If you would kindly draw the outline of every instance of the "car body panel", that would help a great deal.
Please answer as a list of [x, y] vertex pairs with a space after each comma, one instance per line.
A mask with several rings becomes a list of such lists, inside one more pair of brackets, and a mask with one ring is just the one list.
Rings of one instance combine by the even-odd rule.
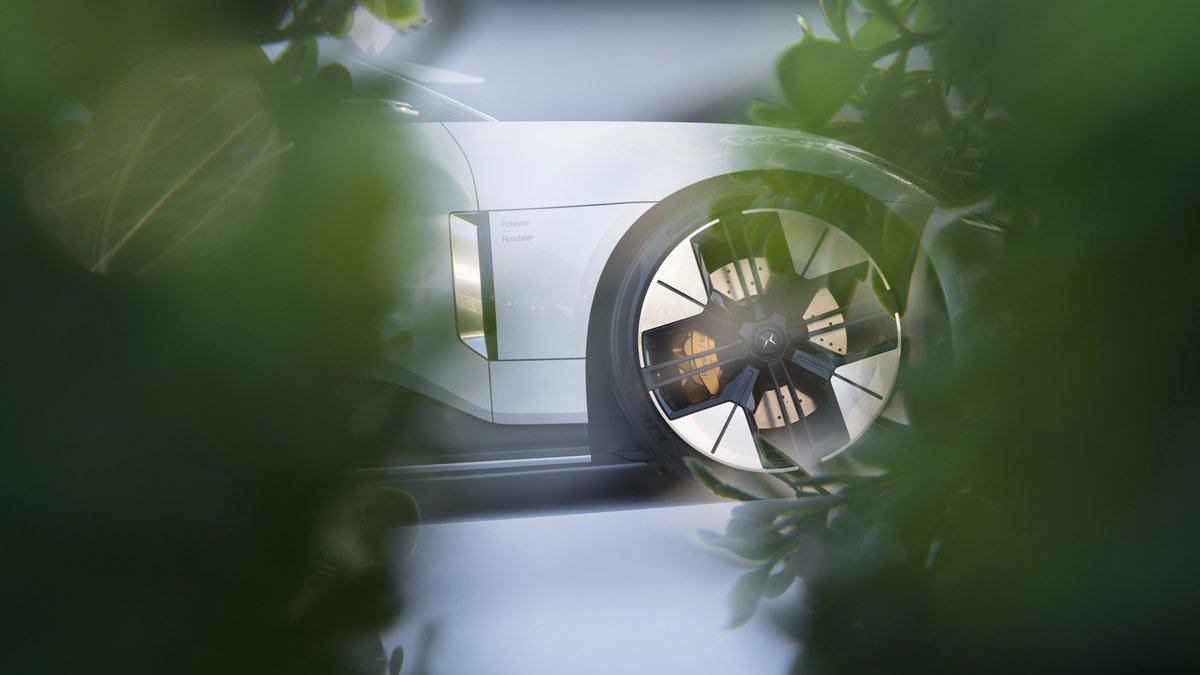
[[633, 203], [561, 208], [489, 212], [489, 231], [496, 316], [497, 360], [582, 359], [586, 354], [587, 331], [593, 294], [605, 265], [617, 243], [628, 227], [651, 207], [653, 203]]
[[883, 202], [913, 202], [930, 208], [935, 201], [913, 183], [856, 148], [833, 140], [798, 132], [741, 125], [686, 123], [594, 122], [461, 122], [445, 124], [468, 158], [473, 171], [481, 210], [521, 209], [660, 200], [673, 193], [704, 180], [737, 172], [777, 168], [842, 178]]
[[493, 403], [493, 421], [502, 424], [567, 424], [587, 422], [585, 375], [585, 363], [583, 359], [556, 359], [552, 360], [491, 361], [490, 368]]
[[378, 360], [368, 366], [366, 375], [405, 387], [484, 419], [491, 419], [491, 398], [488, 361], [457, 339], [448, 222], [448, 213], [478, 210], [471, 169], [458, 145], [442, 124], [401, 124], [403, 150], [395, 165], [403, 180], [415, 181], [421, 198], [395, 205], [392, 223], [382, 234], [380, 249], [382, 267], [392, 275], [388, 281], [390, 294], [395, 298], [392, 309], [375, 327], [386, 344]]

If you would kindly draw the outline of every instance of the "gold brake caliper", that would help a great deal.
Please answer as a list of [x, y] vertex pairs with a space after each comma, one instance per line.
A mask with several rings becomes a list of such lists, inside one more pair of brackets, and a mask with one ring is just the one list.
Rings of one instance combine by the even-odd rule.
[[[706, 369], [683, 381], [683, 390], [690, 404], [694, 404], [716, 396], [719, 389], [719, 381], [721, 370], [719, 366]], [[710, 351], [716, 347], [715, 341], [710, 337], [695, 330], [688, 330], [684, 335], [684, 340], [673, 349], [675, 358], [682, 358]], [[718, 361], [716, 354], [708, 354], [683, 362], [680, 367], [681, 374], [691, 371], [703, 369]]]

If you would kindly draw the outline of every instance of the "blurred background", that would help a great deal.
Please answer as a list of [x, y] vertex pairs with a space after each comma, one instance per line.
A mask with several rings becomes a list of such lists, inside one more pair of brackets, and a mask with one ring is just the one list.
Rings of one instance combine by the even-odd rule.
[[427, 2], [433, 20], [420, 30], [392, 39], [389, 30], [367, 19], [352, 36], [369, 51], [378, 51], [377, 63], [400, 62], [433, 66], [480, 80], [472, 82], [446, 75], [430, 77], [440, 91], [501, 120], [660, 121], [745, 122], [747, 101], [779, 89], [772, 70], [781, 52], [801, 37], [797, 14], [810, 15], [821, 31], [817, 1], [759, 0], [748, 2], [720, 0], [641, 2], [626, 0], [600, 3], [572, 0], [550, 3], [527, 0]]
[[[7, 615], [3, 662], [6, 672], [385, 672], [700, 672], [886, 673], [977, 672], [1186, 672], [1195, 660], [1199, 599], [1195, 432], [1200, 306], [1194, 300], [1192, 187], [1200, 142], [1193, 118], [1200, 100], [1199, 8], [1185, 1], [869, 0], [806, 2], [358, 2], [237, 1], [64, 3], [0, 7], [0, 263], [2, 414], [0, 500], [6, 540], [0, 575]], [[1007, 250], [979, 287], [969, 354], [954, 370], [923, 373], [910, 456], [887, 477], [847, 491], [847, 505], [707, 505], [422, 525], [404, 493], [362, 493], [347, 476], [361, 448], [347, 422], [362, 394], [351, 380], [378, 341], [365, 327], [391, 304], [370, 253], [390, 212], [412, 205], [422, 176], [396, 165], [391, 149], [402, 146], [345, 105], [346, 73], [323, 63], [341, 34], [376, 60], [501, 119], [753, 121], [847, 138], [900, 164], [1005, 225]], [[198, 244], [166, 265], [134, 235], [149, 223]], [[798, 77], [830, 70], [852, 78]], [[782, 557], [755, 553], [765, 541]]]

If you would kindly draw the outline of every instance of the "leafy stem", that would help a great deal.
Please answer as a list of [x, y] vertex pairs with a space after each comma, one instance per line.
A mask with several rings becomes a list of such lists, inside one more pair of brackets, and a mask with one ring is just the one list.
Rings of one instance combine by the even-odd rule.
[[868, 51], [872, 61], [877, 60], [896, 52], [909, 50], [917, 46], [936, 41], [946, 33], [946, 28], [938, 28], [929, 31], [913, 32], [907, 32]]

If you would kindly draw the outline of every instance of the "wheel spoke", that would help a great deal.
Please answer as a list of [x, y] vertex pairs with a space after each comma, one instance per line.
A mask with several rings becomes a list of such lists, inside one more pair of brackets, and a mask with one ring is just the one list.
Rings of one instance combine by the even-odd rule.
[[[752, 412], [755, 406], [755, 400], [753, 394], [759, 375], [758, 369], [747, 365], [739, 374], [724, 385], [715, 397], [674, 410], [665, 407], [665, 412], [669, 420], [675, 420], [721, 404], [731, 402], [742, 408]], [[652, 391], [662, 387], [651, 387]]]
[[795, 349], [789, 359], [794, 365], [823, 380], [831, 378], [835, 367], [840, 364], [833, 363], [833, 355], [819, 354], [811, 354], [802, 350]]
[[802, 270], [800, 275], [808, 279], [827, 277], [837, 272], [847, 269], [852, 269], [869, 262], [869, 255], [847, 235], [826, 224]]
[[[762, 470], [775, 467], [779, 463], [769, 460], [764, 463], [766, 441], [756, 432], [752, 416], [742, 407], [729, 403], [719, 407], [676, 421], [677, 428], [683, 427], [686, 434], [697, 441], [693, 446], [706, 452], [709, 456], [725, 463], [753, 470]], [[791, 468], [789, 463], [784, 469]]]
[[670, 373], [677, 373], [679, 367], [691, 361], [701, 360], [710, 355], [727, 354], [733, 351], [740, 352], [733, 357], [746, 355], [746, 346], [742, 343], [733, 343], [711, 349], [701, 352], [695, 353], [664, 362], [659, 362], [649, 366], [643, 367], [642, 372], [648, 382], [660, 382], [662, 377]]
[[[778, 366], [783, 365], [773, 363], [768, 365], [768, 371], [774, 392], [770, 392], [766, 395], [774, 395], [781, 411], [787, 409], [785, 399], [792, 398], [796, 407], [796, 414], [803, 421], [805, 416], [799, 400], [790, 384], [785, 395], [785, 388], [779, 376], [776, 372]], [[796, 425], [785, 419], [784, 427], [786, 428], [788, 437], [793, 453], [800, 449], [795, 428]], [[769, 461], [768, 457], [761, 457], [765, 468]], [[807, 424], [804, 428], [807, 432]], [[790, 456], [791, 453], [784, 453]]]
[[705, 304], [687, 294], [662, 280], [656, 282], [663, 287], [684, 299], [694, 304], [703, 308]]
[[790, 339], [797, 348], [812, 353], [839, 356], [870, 350], [877, 344], [896, 344], [899, 334], [897, 315], [888, 312], [872, 290], [860, 284], [858, 288], [841, 294], [850, 301], [836, 301], [832, 293], [823, 288], [817, 291], [803, 319], [791, 322], [788, 328]]
[[864, 349], [844, 355], [825, 353], [816, 354], [797, 349], [789, 356], [789, 361], [794, 365], [824, 379], [828, 379], [833, 376], [833, 371], [838, 367], [866, 359], [898, 348], [898, 342], [894, 339], [878, 342]]
[[690, 329], [696, 329], [708, 333], [720, 335], [726, 343], [736, 341], [737, 331], [743, 323], [725, 304], [725, 300], [714, 292], [714, 296], [700, 313], [689, 316], [642, 331], [642, 343], [654, 342], [667, 335]]
[[869, 275], [870, 266], [867, 261], [857, 264], [834, 270], [822, 275], [812, 277], [809, 281], [814, 281], [828, 289], [839, 306], [849, 306], [853, 301], [853, 297], [862, 285], [869, 285]]
[[703, 273], [708, 276], [709, 288], [713, 287], [712, 276], [724, 268], [730, 268], [731, 282], [736, 278], [736, 283], [730, 287], [731, 295], [740, 295], [740, 299], [728, 298], [753, 320], [760, 320], [765, 317], [765, 310], [757, 300], [761, 298], [764, 291], [764, 279], [758, 268], [757, 255], [746, 230], [747, 226], [740, 214], [727, 214], [719, 219], [700, 241], [698, 248]]
[[898, 348], [899, 344], [896, 340], [892, 339], [875, 344], [859, 351], [853, 352], [844, 356], [835, 355], [831, 355], [831, 359], [834, 365], [834, 368], [866, 359]]
[[[734, 242], [734, 238], [727, 220], [722, 220], [719, 224], [724, 234], [723, 239], [727, 245], [729, 251], [731, 263], [733, 266], [743, 294], [746, 305], [753, 305], [752, 299], [752, 295], [743, 270], [740, 264], [741, 257], [738, 253]], [[759, 312], [755, 311], [756, 318], [761, 318], [757, 316]]]
[[[703, 352], [693, 354], [667, 362], [653, 364], [642, 369], [643, 376], [647, 390], [655, 390], [688, 379], [715, 368], [727, 369], [730, 365], [746, 359], [747, 351], [744, 343], [734, 343]], [[710, 355], [718, 355], [717, 359], [702, 366], [684, 370], [683, 365], [703, 359]]]
[[747, 319], [746, 314], [748, 314], [745, 308], [732, 298], [714, 289], [710, 292], [708, 308], [714, 317], [719, 317], [724, 323], [732, 328], [739, 328]]
[[790, 368], [792, 380], [800, 390], [814, 400], [814, 410], [806, 419], [811, 441], [812, 455], [803, 458], [797, 457], [797, 462], [806, 461], [814, 463], [822, 456], [843, 446], [851, 440], [850, 435], [835, 393], [831, 379], [820, 377], [806, 370], [785, 364], [784, 368]]
[[[799, 322], [788, 326], [789, 333], [802, 340], [805, 333], [811, 330], [815, 332], [847, 325], [846, 323], [837, 323], [829, 324], [828, 321], [833, 320], [840, 316], [844, 321], [847, 315], [860, 317], [871, 312], [885, 316], [890, 319], [895, 316], [885, 312], [876, 298], [872, 295], [845, 305], [804, 318]], [[815, 329], [809, 329], [814, 324], [820, 324], [825, 321], [827, 325]]]
[[847, 349], [848, 354], [852, 354], [870, 351], [877, 345], [884, 344], [897, 345], [900, 338], [898, 316], [885, 310], [881, 305], [876, 305], [863, 309], [855, 309], [846, 314], [845, 321], [852, 328], [848, 330]]
[[728, 415], [716, 439], [710, 452], [710, 454], [716, 454], [725, 435], [734, 417], [741, 409], [740, 407], [735, 405], [731, 407]]
[[803, 429], [805, 437], [809, 447], [815, 446], [814, 440], [807, 417], [803, 411], [802, 403], [799, 397], [800, 390], [795, 379], [785, 364], [780, 364], [784, 377], [787, 382], [789, 391], [793, 399], [793, 404], [798, 412], [799, 422]]
[[[735, 231], [739, 234], [741, 241], [744, 245], [744, 259], [748, 261], [748, 266], [759, 296], [765, 295], [766, 290], [756, 262], [757, 257], [755, 249], [750, 240], [747, 223], [742, 213], [735, 216], [727, 216], [720, 219], [720, 224], [725, 228], [726, 236], [735, 252], [734, 256], [736, 261], [742, 257], [737, 255], [734, 243]], [[756, 311], [755, 318], [760, 320], [766, 317], [767, 311], [758, 303], [752, 303]], [[739, 272], [741, 272], [741, 265], [737, 265]]]
[[[896, 333], [896, 320], [895, 315], [879, 312], [870, 314], [864, 314], [835, 323], [829, 323], [814, 330], [799, 333], [798, 341], [807, 341], [813, 338], [843, 329], [849, 330], [852, 339], [856, 336], [860, 339], [872, 339], [876, 342], [894, 337]], [[817, 322], [809, 322], [809, 325]]]

